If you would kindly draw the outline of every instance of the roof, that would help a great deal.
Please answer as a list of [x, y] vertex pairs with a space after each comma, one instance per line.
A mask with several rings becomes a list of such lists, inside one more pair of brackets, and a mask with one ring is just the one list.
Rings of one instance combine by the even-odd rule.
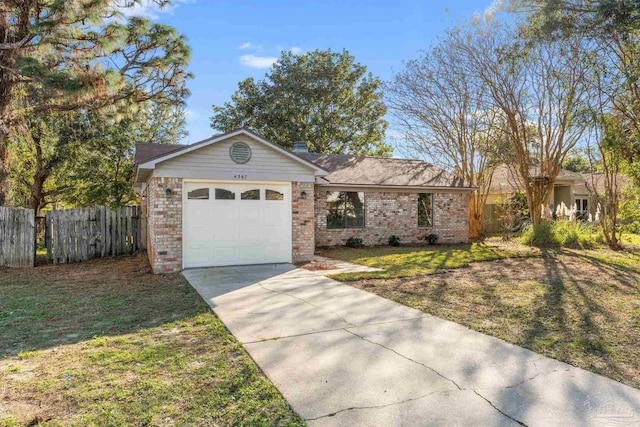
[[171, 144], [149, 143], [137, 143], [135, 147], [136, 148], [134, 161], [137, 164], [143, 163], [154, 158], [162, 156], [185, 147], [184, 145]]
[[[605, 179], [603, 173], [576, 173], [562, 168], [556, 180], [574, 181], [574, 194], [591, 194], [594, 190], [600, 194], [604, 194]], [[505, 165], [500, 165], [495, 170], [492, 181], [491, 192], [496, 192], [513, 191], [520, 188], [519, 181], [512, 170]], [[617, 184], [622, 187], [630, 180], [627, 176], [617, 174]]]
[[[520, 188], [519, 179], [516, 172], [511, 168], [503, 164], [496, 167], [493, 176], [491, 188], [491, 192], [513, 191]], [[565, 169], [560, 169], [559, 173], [556, 180], [575, 181], [583, 181], [584, 179], [582, 174], [573, 172]], [[533, 177], [539, 175], [539, 168], [536, 166], [530, 166], [530, 172]]]
[[332, 185], [371, 186], [416, 187], [435, 187], [469, 189], [474, 189], [474, 186], [451, 174], [433, 165], [420, 160], [413, 160], [393, 158], [328, 154], [302, 153], [295, 153], [300, 157], [315, 164], [330, 173], [325, 178]]
[[[581, 182], [577, 182], [574, 188], [574, 192], [578, 194], [591, 194], [595, 188], [596, 193], [601, 195], [605, 193], [605, 177], [603, 173], [583, 173]], [[629, 182], [629, 178], [620, 174], [616, 174], [616, 182], [619, 187], [624, 187]]]
[[236, 130], [222, 134], [188, 145], [145, 143], [136, 144], [135, 162], [137, 167], [153, 169], [157, 163], [211, 144], [230, 136], [241, 133], [249, 134], [260, 141], [316, 169], [330, 185], [370, 186], [454, 188], [465, 189], [475, 189], [476, 187], [449, 173], [433, 165], [420, 160], [412, 160], [392, 158], [361, 156], [305, 153], [292, 153], [266, 140], [258, 134], [246, 128], [241, 128]]
[[314, 164], [293, 154], [280, 146], [269, 141], [257, 133], [247, 128], [243, 127], [225, 133], [219, 134], [198, 142], [187, 145], [159, 144], [153, 143], [136, 144], [135, 164], [136, 166], [136, 182], [138, 179], [138, 171], [142, 169], [147, 170], [151, 170], [155, 168], [156, 164], [175, 157], [224, 140], [233, 137], [240, 135], [247, 135], [259, 142], [269, 146], [296, 161], [304, 164], [308, 167], [314, 169], [316, 175], [326, 175], [326, 172]]

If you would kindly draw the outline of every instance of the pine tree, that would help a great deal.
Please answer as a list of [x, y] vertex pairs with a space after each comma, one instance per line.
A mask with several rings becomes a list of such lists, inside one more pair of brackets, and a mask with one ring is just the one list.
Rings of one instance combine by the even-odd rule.
[[[185, 71], [190, 57], [190, 50], [184, 37], [172, 27], [137, 17], [125, 19], [122, 13], [123, 8], [133, 7], [139, 0], [3, 0], [0, 4], [0, 205], [5, 204], [7, 182], [8, 138], [19, 130], [20, 118], [54, 112], [68, 112], [80, 110], [98, 110], [152, 100], [180, 103], [188, 93], [184, 82], [190, 77]], [[152, 0], [161, 6], [167, 4], [168, 0]]]

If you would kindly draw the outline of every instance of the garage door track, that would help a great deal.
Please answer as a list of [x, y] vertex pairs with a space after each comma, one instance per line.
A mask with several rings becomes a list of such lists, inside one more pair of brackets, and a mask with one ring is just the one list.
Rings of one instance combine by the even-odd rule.
[[543, 356], [459, 325], [421, 312], [289, 264], [186, 270], [184, 275], [238, 339], [299, 415], [311, 426], [438, 426], [442, 425], [535, 426], [582, 426], [591, 425], [640, 426], [640, 391], [603, 377]]

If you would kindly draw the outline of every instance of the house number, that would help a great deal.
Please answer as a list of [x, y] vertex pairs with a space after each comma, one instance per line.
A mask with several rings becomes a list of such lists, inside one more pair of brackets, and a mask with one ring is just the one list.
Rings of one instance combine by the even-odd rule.
[[234, 174], [234, 179], [247, 179], [247, 175], [245, 174], [236, 174], [235, 176]]

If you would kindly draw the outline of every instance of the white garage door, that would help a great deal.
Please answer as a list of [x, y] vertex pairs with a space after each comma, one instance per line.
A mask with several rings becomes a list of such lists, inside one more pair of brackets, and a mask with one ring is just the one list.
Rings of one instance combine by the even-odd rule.
[[244, 183], [240, 184], [228, 183], [185, 183], [184, 190], [183, 255], [185, 268], [212, 266], [291, 262], [292, 245], [291, 236], [291, 184]]

